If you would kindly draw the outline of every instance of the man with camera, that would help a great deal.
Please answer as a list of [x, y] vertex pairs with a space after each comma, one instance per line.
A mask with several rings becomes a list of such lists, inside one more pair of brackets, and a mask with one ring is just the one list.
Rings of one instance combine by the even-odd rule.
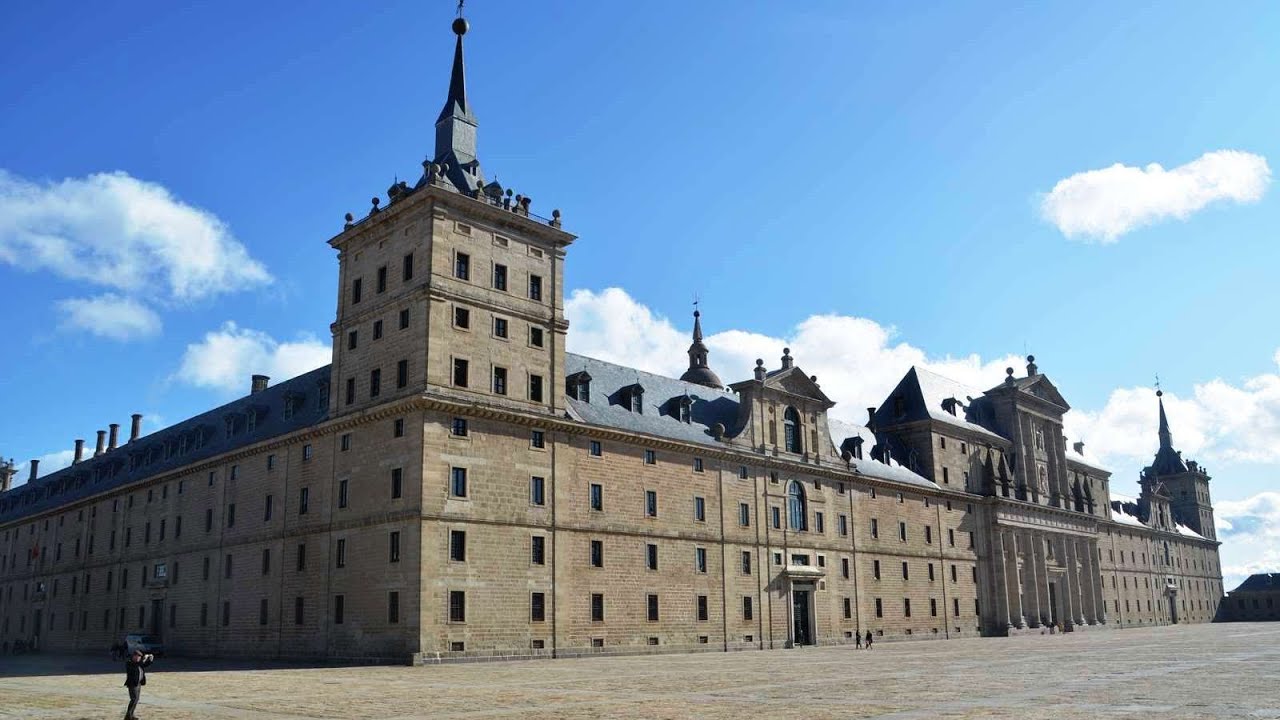
[[128, 690], [130, 700], [124, 720], [138, 720], [134, 713], [140, 699], [142, 687], [146, 685], [146, 677], [145, 668], [151, 665], [154, 660], [154, 655], [144, 653], [140, 650], [134, 649], [126, 662], [126, 680], [124, 685]]

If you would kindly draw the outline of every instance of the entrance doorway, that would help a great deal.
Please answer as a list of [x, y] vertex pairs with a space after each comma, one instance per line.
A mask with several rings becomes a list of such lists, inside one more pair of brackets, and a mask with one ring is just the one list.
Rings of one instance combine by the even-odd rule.
[[1058, 622], [1058, 604], [1056, 588], [1056, 582], [1050, 582], [1048, 586], [1049, 607], [1050, 615], [1049, 621], [1051, 626], [1057, 626]]
[[811, 590], [792, 590], [793, 602], [794, 645], [798, 646], [814, 644], [813, 637], [813, 630], [811, 620]]
[[162, 622], [163, 601], [159, 599], [154, 599], [151, 601], [150, 634], [157, 636], [161, 635]]
[[1170, 609], [1171, 624], [1178, 624], [1178, 619], [1177, 596], [1172, 594], [1168, 596], [1168, 600]]

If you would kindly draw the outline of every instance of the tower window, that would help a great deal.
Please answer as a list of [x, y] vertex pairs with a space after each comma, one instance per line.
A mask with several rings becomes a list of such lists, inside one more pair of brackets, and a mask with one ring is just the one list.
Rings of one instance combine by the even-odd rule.
[[493, 270], [493, 288], [502, 291], [507, 291], [507, 266], [500, 264], [495, 264]]
[[804, 491], [799, 482], [792, 481], [788, 489], [788, 520], [791, 530], [803, 531], [808, 529], [807, 514], [807, 503]]
[[470, 258], [468, 254], [462, 253], [457, 253], [455, 257], [455, 277], [462, 280], [469, 280], [470, 268]]
[[453, 362], [453, 382], [455, 386], [464, 388], [468, 387], [468, 381], [469, 363], [466, 359], [455, 358]]
[[531, 274], [529, 277], [529, 298], [536, 301], [542, 301], [542, 280], [541, 276]]
[[798, 453], [802, 452], [801, 445], [800, 418], [798, 412], [792, 407], [788, 407], [784, 414], [784, 444], [786, 452]]
[[387, 283], [387, 268], [385, 265], [378, 268], [376, 272], [376, 293], [382, 293], [386, 291]]

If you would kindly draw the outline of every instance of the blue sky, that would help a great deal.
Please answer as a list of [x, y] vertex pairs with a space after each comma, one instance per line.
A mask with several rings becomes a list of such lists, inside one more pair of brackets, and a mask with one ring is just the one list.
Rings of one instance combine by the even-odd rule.
[[[575, 348], [669, 370], [670, 334], [687, 333], [691, 297], [700, 297], [728, 381], [747, 376], [755, 349], [803, 342], [815, 316], [862, 320], [843, 339], [880, 366], [918, 356], [981, 387], [996, 384], [1009, 357], [1030, 352], [1081, 413], [1072, 425], [1127, 486], [1155, 448], [1153, 377], [1160, 373], [1179, 445], [1212, 466], [1215, 497], [1280, 534], [1280, 499], [1274, 478], [1280, 451], [1276, 260], [1277, 201], [1267, 182], [1207, 202], [1156, 198], [1154, 216], [1111, 239], [1069, 237], [1042, 212], [1042, 202], [1061, 180], [1113, 166], [1177, 168], [1224, 149], [1275, 162], [1280, 101], [1274, 86], [1280, 7], [1265, 3], [888, 4], [817, 2], [500, 3], [472, 1], [467, 49], [469, 93], [480, 122], [479, 153], [489, 176], [533, 198], [535, 213], [562, 209], [566, 228], [579, 235], [566, 266], [576, 328], [599, 327], [620, 302], [643, 322], [583, 333]], [[447, 82], [452, 1], [297, 6], [234, 2], [192, 7], [142, 1], [119, 6], [10, 3], [0, 8], [0, 179], [0, 281], [10, 308], [0, 380], [8, 404], [0, 453], [20, 460], [70, 449], [72, 440], [143, 411], [152, 431], [246, 391], [249, 371], [287, 371], [326, 346], [334, 308], [335, 255], [326, 244], [348, 211], [360, 213], [397, 178], [417, 179]], [[178, 211], [168, 222], [210, 233], [220, 267], [98, 244], [95, 256], [40, 263], [11, 248], [14, 232], [48, 231], [68, 191], [84, 203], [74, 232], [94, 234], [103, 193]], [[869, 368], [820, 360], [809, 354], [848, 396], [850, 415], [906, 365]], [[45, 201], [36, 220], [2, 215], [33, 194]], [[1236, 564], [1280, 570], [1280, 555], [1257, 550]], [[91, 321], [127, 309], [135, 320], [110, 330]], [[1164, 192], [1119, 181], [1098, 193]], [[1096, 216], [1110, 196], [1066, 211]], [[629, 346], [626, 334], [648, 332], [649, 347]]]

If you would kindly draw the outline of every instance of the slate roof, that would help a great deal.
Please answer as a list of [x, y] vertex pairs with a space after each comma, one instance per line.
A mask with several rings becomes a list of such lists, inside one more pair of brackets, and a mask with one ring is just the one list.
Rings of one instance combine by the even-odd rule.
[[937, 485], [931, 481], [900, 465], [884, 463], [871, 459], [870, 453], [877, 441], [875, 435], [865, 426], [828, 417], [828, 426], [832, 441], [838, 450], [846, 439], [857, 437], [863, 438], [863, 458], [851, 460], [856, 471], [864, 475], [881, 479], [891, 480], [933, 489], [938, 489]]
[[[733, 391], [713, 389], [696, 383], [682, 381], [571, 353], [566, 353], [566, 375], [586, 371], [591, 377], [590, 397], [587, 403], [568, 397], [567, 404], [571, 418], [587, 423], [682, 441], [713, 445], [718, 444], [710, 429], [717, 423], [724, 424], [728, 436], [737, 434], [738, 395]], [[641, 413], [634, 413], [624, 404], [619, 390], [638, 384], [643, 388], [643, 407]], [[691, 422], [686, 423], [678, 419], [674, 402], [687, 395], [691, 400]]]
[[[328, 418], [327, 401], [320, 403], [321, 387], [327, 394], [331, 367], [325, 366], [268, 388], [260, 393], [248, 395], [167, 428], [145, 436], [102, 455], [54, 472], [0, 495], [0, 522], [7, 522], [63, 505], [176, 468], [321, 423]], [[198, 432], [204, 435], [203, 445], [183, 453], [173, 452], [165, 457], [166, 444], [179, 445], [182, 437], [193, 438]], [[226, 431], [227, 416], [236, 418], [242, 428], [228, 438]], [[151, 462], [139, 462], [131, 469], [131, 456], [145, 457], [150, 451], [156, 454]], [[295, 408], [289, 419], [285, 417], [285, 396], [294, 398]], [[256, 411], [254, 430], [247, 429], [247, 414], [251, 409]]]
[[[946, 377], [913, 365], [875, 414], [877, 426], [888, 427], [899, 423], [928, 419], [968, 430], [990, 438], [1004, 440], [1003, 437], [977, 422], [980, 407], [988, 401], [981, 391]], [[895, 416], [893, 397], [902, 394], [905, 404], [905, 415]], [[944, 408], [944, 401], [952, 398], [957, 401], [957, 412], [953, 414]]]
[[1108, 473], [1112, 472], [1098, 463], [1075, 451], [1073, 447], [1068, 443], [1065, 453], [1066, 458], [1068, 461], [1077, 463], [1093, 469]]
[[1252, 575], [1246, 579], [1236, 588], [1232, 592], [1275, 592], [1280, 591], [1280, 573], [1258, 573]]

